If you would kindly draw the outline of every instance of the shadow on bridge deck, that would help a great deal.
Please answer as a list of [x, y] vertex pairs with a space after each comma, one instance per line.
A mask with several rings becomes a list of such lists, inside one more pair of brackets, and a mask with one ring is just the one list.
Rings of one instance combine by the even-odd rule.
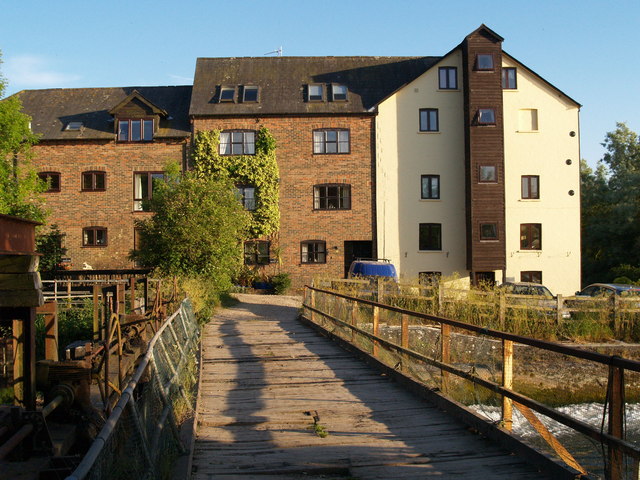
[[[290, 297], [239, 295], [240, 304], [217, 314], [204, 330], [197, 435], [193, 457], [193, 478], [197, 480], [212, 479], [235, 480], [314, 479], [406, 479], [431, 477], [446, 478], [504, 478], [533, 479], [548, 478], [535, 467], [470, 430], [451, 416], [413, 395], [328, 339], [298, 321], [299, 302]], [[319, 417], [314, 427], [314, 416]]]

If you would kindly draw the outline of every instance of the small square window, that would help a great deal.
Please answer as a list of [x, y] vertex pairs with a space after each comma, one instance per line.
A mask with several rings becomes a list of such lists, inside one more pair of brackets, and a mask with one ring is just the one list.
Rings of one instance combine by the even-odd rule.
[[254, 211], [256, 208], [256, 204], [255, 187], [251, 186], [241, 185], [235, 187], [235, 191], [236, 197], [242, 204], [245, 209], [249, 211]]
[[312, 241], [307, 241], [301, 242], [301, 263], [306, 264], [322, 264], [326, 263], [326, 241], [320, 241], [314, 240]]
[[495, 125], [496, 123], [495, 112], [493, 108], [482, 108], [478, 110], [477, 121], [478, 119], [478, 124], [483, 125]]
[[243, 102], [247, 103], [252, 102], [258, 102], [258, 87], [256, 86], [244, 86], [243, 91]]
[[419, 128], [421, 132], [435, 132], [439, 131], [439, 126], [438, 109], [429, 108], [419, 109]]
[[323, 91], [323, 85], [321, 84], [312, 84], [308, 85], [308, 101], [322, 101], [324, 100]]
[[451, 89], [454, 90], [458, 88], [457, 83], [457, 67], [439, 67], [439, 89], [447, 90]]
[[61, 176], [59, 172], [40, 172], [38, 174], [39, 178], [47, 183], [47, 189], [44, 193], [60, 192], [60, 180]]
[[440, 175], [421, 175], [421, 199], [440, 199]]
[[520, 224], [520, 250], [541, 250], [541, 224]]
[[497, 167], [494, 165], [480, 165], [479, 168], [479, 183], [497, 183]]
[[164, 181], [164, 174], [161, 172], [139, 172], [134, 174], [134, 211], [149, 211], [149, 201], [152, 197], [155, 190], [157, 190], [159, 182]]
[[502, 70], [502, 89], [517, 89], [517, 72], [516, 68], [510, 67], [503, 67]]
[[270, 243], [267, 241], [259, 241], [248, 241], [244, 243], [244, 263], [247, 265], [266, 265], [270, 263]]
[[346, 154], [350, 153], [350, 147], [349, 130], [332, 130], [329, 129], [325, 130], [313, 130], [313, 154]]
[[442, 250], [441, 224], [435, 223], [421, 223], [419, 226], [419, 251], [437, 251]]
[[539, 176], [535, 175], [523, 175], [521, 178], [521, 199], [540, 199], [539, 188]]
[[332, 87], [332, 97], [333, 101], [346, 101], [347, 99], [347, 93], [348, 91], [346, 86], [344, 85], [333, 84]]
[[88, 172], [82, 172], [82, 191], [104, 191], [106, 188], [106, 173], [101, 171], [92, 171]]
[[87, 227], [83, 229], [83, 246], [96, 247], [103, 247], [107, 245], [107, 229], [104, 227]]
[[498, 229], [496, 223], [481, 223], [480, 226], [480, 240], [498, 240]]
[[228, 130], [220, 133], [219, 154], [222, 155], [255, 155], [255, 131]]
[[476, 69], [484, 71], [490, 71], [494, 69], [494, 63], [492, 54], [477, 54], [476, 59]]
[[235, 87], [221, 87], [220, 94], [219, 102], [233, 102], [235, 98]]

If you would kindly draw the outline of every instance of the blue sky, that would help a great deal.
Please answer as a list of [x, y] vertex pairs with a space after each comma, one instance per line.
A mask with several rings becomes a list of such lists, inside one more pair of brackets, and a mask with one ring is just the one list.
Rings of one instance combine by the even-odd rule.
[[9, 83], [8, 95], [23, 89], [160, 85], [183, 85], [192, 83], [196, 57], [261, 56], [280, 47], [288, 56], [357, 55], [403, 56], [442, 55], [460, 43], [464, 37], [483, 23], [505, 38], [502, 48], [581, 104], [581, 155], [593, 166], [605, 151], [601, 146], [605, 133], [614, 130], [616, 122], [626, 122], [635, 132], [640, 132], [640, 1], [617, 0], [613, 2], [587, 0], [487, 1], [324, 0], [320, 2], [286, 1], [159, 0], [63, 1], [11, 0], [3, 3], [0, 24], [0, 48], [4, 58], [0, 70]]

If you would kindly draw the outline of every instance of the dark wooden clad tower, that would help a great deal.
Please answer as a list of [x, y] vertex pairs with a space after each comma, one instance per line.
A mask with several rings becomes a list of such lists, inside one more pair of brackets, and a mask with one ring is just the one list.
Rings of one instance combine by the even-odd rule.
[[[466, 188], [467, 242], [467, 268], [472, 272], [472, 278], [478, 278], [477, 273], [506, 269], [505, 226], [504, 149], [502, 87], [501, 83], [502, 43], [504, 39], [483, 25], [464, 39], [462, 44], [464, 71]], [[486, 235], [495, 229], [495, 235]]]

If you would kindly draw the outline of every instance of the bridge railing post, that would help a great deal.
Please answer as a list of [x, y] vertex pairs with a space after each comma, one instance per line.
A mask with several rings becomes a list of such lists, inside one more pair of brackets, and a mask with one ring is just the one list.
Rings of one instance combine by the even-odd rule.
[[[379, 332], [379, 307], [373, 305], [373, 335], [378, 338]], [[373, 346], [373, 356], [377, 358], [379, 354], [379, 343], [374, 339]]]
[[[445, 364], [449, 364], [450, 360], [450, 325], [441, 322], [441, 361]], [[449, 374], [446, 370], [441, 370], [441, 388], [442, 392], [446, 393], [448, 389], [448, 382]]]
[[[408, 349], [409, 347], [409, 316], [406, 314], [402, 314], [401, 319], [401, 347]], [[402, 359], [401, 366], [402, 371], [406, 372], [408, 368], [408, 356], [404, 353], [402, 353], [401, 358]]]
[[[503, 338], [502, 345], [503, 366], [502, 373], [502, 386], [507, 389], [512, 389], [513, 385], [513, 341], [504, 339]], [[513, 401], [509, 397], [503, 396], [502, 399], [502, 424], [505, 429], [511, 431], [513, 424], [512, 416], [513, 414]]]
[[[608, 433], [613, 436], [622, 439], [624, 438], [624, 424], [625, 420], [624, 412], [625, 408], [624, 387], [624, 369], [611, 365], [609, 368], [608, 391], [609, 403], [609, 415]], [[623, 454], [619, 449], [609, 445], [608, 451], [607, 474], [607, 479], [614, 480], [618, 480], [624, 478], [624, 459]]]

